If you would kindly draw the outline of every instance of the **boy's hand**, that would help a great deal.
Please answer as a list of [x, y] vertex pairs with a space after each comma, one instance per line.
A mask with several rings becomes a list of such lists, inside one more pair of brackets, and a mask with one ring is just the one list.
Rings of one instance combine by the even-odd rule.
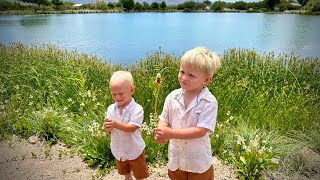
[[170, 137], [170, 132], [171, 128], [167, 127], [157, 127], [159, 128], [155, 128], [154, 131], [155, 131], [154, 134], [155, 139], [157, 143], [161, 144], [165, 144], [166, 142]]
[[112, 119], [107, 118], [105, 119], [104, 120], [104, 125], [103, 123], [104, 127], [104, 130], [107, 132], [111, 131], [112, 129], [117, 127], [117, 121]]
[[158, 144], [166, 144], [167, 140], [166, 139], [162, 139], [158, 137], [154, 136], [155, 140]]

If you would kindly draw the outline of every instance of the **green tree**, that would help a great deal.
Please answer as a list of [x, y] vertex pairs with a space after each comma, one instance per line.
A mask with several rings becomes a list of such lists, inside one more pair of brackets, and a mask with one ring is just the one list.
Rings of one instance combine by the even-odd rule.
[[208, 6], [209, 6], [213, 3], [209, 0], [204, 0], [206, 1], [202, 2]]
[[222, 11], [226, 6], [226, 3], [222, 1], [216, 1], [212, 4], [211, 9], [212, 10], [216, 12]]
[[147, 2], [143, 2], [143, 6], [144, 10], [150, 10], [151, 8], [149, 4]]
[[160, 8], [164, 10], [166, 7], [167, 6], [165, 1], [162, 1], [160, 4]]
[[314, 12], [320, 11], [320, 0], [311, 0], [306, 4], [305, 8], [306, 10]]
[[279, 0], [265, 0], [266, 3], [268, 8], [271, 10], [274, 10], [275, 5], [279, 3], [281, 1]]
[[155, 10], [159, 9], [159, 4], [157, 2], [153, 2], [151, 3], [151, 7], [154, 11]]
[[237, 2], [233, 3], [233, 8], [239, 10], [246, 10], [247, 8], [247, 3], [243, 1], [235, 1]]
[[134, 0], [119, 0], [120, 5], [121, 4], [125, 11], [129, 11], [133, 9], [135, 4]]
[[51, 0], [51, 3], [56, 6], [54, 7], [58, 10], [60, 10], [60, 8], [63, 4], [64, 3], [60, 0]]
[[38, 5], [38, 7], [37, 9], [34, 5], [34, 9], [35, 11], [40, 8], [41, 5], [46, 5], [44, 6], [50, 5], [50, 4], [49, 0], [19, 0], [26, 3], [30, 3]]
[[107, 6], [111, 9], [113, 9], [115, 7], [114, 3], [110, 2], [108, 2]]
[[303, 6], [305, 6], [308, 2], [310, 0], [297, 0], [299, 3], [300, 4]]
[[141, 3], [137, 2], [135, 4], [134, 10], [140, 12], [144, 10], [143, 5]]

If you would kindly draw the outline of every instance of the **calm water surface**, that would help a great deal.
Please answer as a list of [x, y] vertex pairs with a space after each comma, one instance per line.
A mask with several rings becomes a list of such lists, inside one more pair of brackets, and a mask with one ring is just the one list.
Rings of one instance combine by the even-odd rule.
[[212, 50], [221, 54], [226, 50], [230, 48], [248, 48], [257, 50], [259, 52], [268, 52], [273, 51], [277, 54], [282, 53], [293, 53], [299, 56], [305, 57], [309, 56], [320, 57], [320, 16], [307, 16], [291, 14], [236, 13], [110, 13], [106, 14], [81, 14], [47, 15], [5, 16], [0, 16], [0, 42], [6, 44], [12, 42], [21, 42], [30, 45], [54, 44], [60, 48], [95, 55], [104, 60], [112, 63], [131, 64], [160, 49], [175, 56], [180, 56], [186, 51], [197, 46], [205, 46]]

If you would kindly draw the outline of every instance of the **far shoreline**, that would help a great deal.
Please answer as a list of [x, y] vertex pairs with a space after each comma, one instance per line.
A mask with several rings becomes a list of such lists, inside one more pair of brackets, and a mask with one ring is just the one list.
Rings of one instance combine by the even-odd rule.
[[104, 13], [256, 13], [277, 14], [289, 14], [310, 15], [320, 15], [320, 12], [312, 12], [304, 10], [287, 10], [280, 12], [282, 11], [253, 11], [241, 10], [237, 10], [217, 11], [219, 12], [213, 11], [188, 11], [180, 10], [150, 11], [139, 11], [141, 12], [135, 11], [125, 11], [117, 9], [107, 10], [102, 10], [82, 9], [75, 9], [75, 10], [53, 11], [44, 11], [40, 10], [36, 11], [24, 10], [16, 10], [0, 11], [0, 16], [21, 15], [36, 15], [57, 14], [83, 14]]

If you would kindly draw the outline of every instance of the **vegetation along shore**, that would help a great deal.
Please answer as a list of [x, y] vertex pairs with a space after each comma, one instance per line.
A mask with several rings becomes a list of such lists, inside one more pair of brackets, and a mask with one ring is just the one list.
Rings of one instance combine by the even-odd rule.
[[[0, 136], [3, 141], [14, 135], [24, 138], [36, 136], [45, 141], [50, 146], [61, 142], [80, 155], [89, 166], [94, 167], [104, 173], [114, 168], [114, 159], [111, 154], [109, 144], [110, 140], [109, 135], [102, 131], [102, 120], [107, 106], [112, 103], [108, 87], [108, 81], [112, 72], [121, 69], [129, 70], [133, 74], [136, 84], [135, 100], [145, 108], [145, 121], [142, 128], [143, 137], [146, 144], [146, 157], [149, 164], [162, 164], [167, 162], [167, 145], [156, 144], [153, 138], [153, 129], [157, 122], [157, 115], [161, 112], [164, 99], [169, 92], [179, 87], [177, 76], [180, 57], [174, 57], [161, 51], [155, 53], [132, 65], [111, 65], [93, 56], [62, 50], [50, 45], [34, 46], [28, 46], [21, 44], [14, 44], [6, 45], [0, 44]], [[290, 54], [258, 53], [254, 50], [246, 49], [230, 49], [221, 54], [223, 65], [214, 76], [213, 81], [207, 86], [215, 95], [219, 103], [218, 122], [214, 133], [211, 137], [214, 156], [226, 164], [232, 165], [237, 172], [237, 176], [241, 179], [256, 179], [260, 178], [271, 179], [317, 179], [320, 175], [320, 86], [319, 82], [320, 72], [320, 57], [308, 58], [301, 58]], [[158, 72], [162, 74], [162, 83], [159, 87], [153, 83]]]
[[173, 3], [171, 0], [167, 5], [166, 1], [158, 2], [160, 1], [150, 1], [146, 2], [141, 0], [121, 0], [113, 2], [107, 2], [103, 0], [92, 1], [92, 3], [78, 4], [71, 2], [59, 0], [21, 0], [17, 1], [5, 0], [0, 0], [0, 15], [8, 15], [39, 14], [59, 14], [82, 13], [91, 13], [136, 12], [257, 12], [280, 13], [310, 14], [315, 15], [320, 15], [320, 0], [300, 0], [296, 1], [292, 0], [264, 0], [256, 2], [249, 2], [239, 1], [231, 2], [202, 0], [204, 1], [181, 1], [184, 3]]

